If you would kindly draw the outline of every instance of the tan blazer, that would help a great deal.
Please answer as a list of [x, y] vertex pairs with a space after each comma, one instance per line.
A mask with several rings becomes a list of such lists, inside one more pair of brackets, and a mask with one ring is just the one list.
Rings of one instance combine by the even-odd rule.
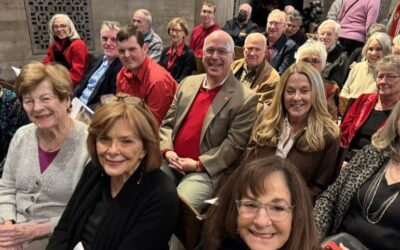
[[[251, 90], [243, 85], [230, 73], [230, 74], [215, 98], [205, 117], [201, 133], [200, 146], [200, 160], [213, 181], [226, 169], [239, 161], [246, 147], [256, 116], [256, 109], [258, 100], [258, 96]], [[200, 74], [187, 77], [181, 83], [171, 106], [164, 119], [160, 129], [161, 145], [161, 150], [173, 149], [173, 141], [193, 102], [200, 88], [205, 77], [205, 74]]]

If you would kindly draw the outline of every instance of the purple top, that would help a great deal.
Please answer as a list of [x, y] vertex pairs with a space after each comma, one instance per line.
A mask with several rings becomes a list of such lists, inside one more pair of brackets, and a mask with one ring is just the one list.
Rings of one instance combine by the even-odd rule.
[[57, 155], [59, 151], [59, 150], [52, 152], [47, 152], [42, 149], [39, 146], [39, 160], [40, 170], [42, 174], [48, 167]]

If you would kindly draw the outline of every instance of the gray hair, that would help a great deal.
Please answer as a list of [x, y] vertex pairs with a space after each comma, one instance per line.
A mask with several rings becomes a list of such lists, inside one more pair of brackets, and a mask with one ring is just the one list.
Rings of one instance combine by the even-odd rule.
[[303, 24], [302, 17], [299, 11], [295, 10], [293, 11], [287, 15], [287, 22], [289, 21], [297, 23], [300, 27]]
[[103, 21], [101, 25], [100, 30], [101, 30], [106, 27], [110, 29], [118, 31], [120, 30], [122, 26], [121, 26], [120, 22], [116, 21]]
[[322, 63], [323, 69], [325, 66], [327, 57], [327, 53], [325, 45], [320, 41], [309, 39], [303, 45], [299, 47], [295, 55], [296, 60], [296, 64], [300, 62], [302, 57], [306, 54], [313, 54], [317, 55], [320, 59]]
[[268, 16], [267, 21], [268, 22], [270, 17], [274, 15], [279, 15], [283, 21], [285, 25], [287, 23], [286, 18], [287, 14], [285, 12], [278, 9], [273, 9], [275, 10], [272, 10]]
[[152, 24], [152, 17], [150, 12], [146, 9], [139, 9], [135, 11], [135, 13], [140, 12], [144, 15], [147, 22], [150, 28]]
[[362, 50], [363, 59], [364, 58], [366, 58], [367, 51], [370, 43], [374, 40], [376, 40], [380, 45], [382, 47], [384, 56], [391, 54], [391, 44], [392, 44], [390, 36], [388, 34], [381, 32], [376, 32], [371, 35], [366, 42]]
[[267, 46], [267, 40], [265, 36], [265, 35], [262, 34], [257, 32], [253, 32], [255, 33], [250, 33], [246, 38], [244, 43], [246, 46], [246, 44], [248, 40], [249, 39], [254, 37], [258, 39], [261, 39], [263, 42], [263, 44], [266, 48]]
[[61, 18], [65, 20], [66, 20], [67, 24], [68, 25], [70, 29], [70, 34], [69, 32], [68, 36], [71, 40], [80, 39], [80, 37], [74, 25], [74, 24], [68, 15], [64, 14], [56, 14], [52, 16], [48, 24], [49, 33], [50, 35], [50, 44], [54, 43], [55, 39], [55, 34], [53, 28], [53, 24], [56, 18]]
[[319, 25], [317, 32], [319, 33], [323, 26], [330, 24], [334, 24], [335, 28], [334, 30], [337, 36], [338, 36], [340, 32], [340, 28], [341, 28], [339, 23], [333, 20], [329, 19], [327, 20], [326, 20]]
[[391, 54], [386, 56], [378, 62], [375, 66], [377, 72], [383, 70], [393, 70], [399, 74], [400, 74], [400, 55], [395, 54]]

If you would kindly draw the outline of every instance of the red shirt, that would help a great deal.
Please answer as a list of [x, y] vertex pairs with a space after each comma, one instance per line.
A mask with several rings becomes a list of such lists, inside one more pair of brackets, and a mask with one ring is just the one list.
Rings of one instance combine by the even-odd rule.
[[165, 69], [147, 56], [136, 75], [128, 70], [126, 67], [123, 67], [117, 76], [117, 93], [124, 93], [144, 99], [144, 101], [148, 106], [155, 116], [159, 125], [160, 125], [168, 110], [169, 109], [178, 86], [177, 82], [174, 79]]
[[167, 66], [167, 70], [170, 71], [176, 59], [182, 55], [183, 50], [185, 46], [185, 45], [184, 41], [182, 41], [178, 48], [175, 52], [174, 54], [174, 50], [172, 45], [167, 52], [168, 58]]
[[190, 38], [189, 47], [194, 51], [194, 55], [198, 57], [202, 57], [203, 53], [203, 46], [205, 38], [211, 33], [216, 30], [219, 30], [220, 28], [219, 24], [214, 23], [214, 24], [207, 28], [204, 27], [203, 23], [199, 24], [201, 25], [196, 26], [193, 30]]
[[185, 158], [187, 157], [197, 161], [199, 160], [200, 152], [200, 140], [201, 132], [204, 120], [207, 113], [212, 103], [218, 92], [221, 88], [221, 86], [216, 87], [216, 88], [209, 90], [202, 87], [199, 91], [177, 133], [174, 140], [174, 149], [178, 156]]

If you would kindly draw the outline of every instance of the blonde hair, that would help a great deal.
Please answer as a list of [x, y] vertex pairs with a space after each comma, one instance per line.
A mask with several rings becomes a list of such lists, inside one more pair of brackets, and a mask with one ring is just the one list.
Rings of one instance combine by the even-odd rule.
[[171, 30], [174, 26], [179, 25], [184, 33], [185, 33], [185, 37], [189, 34], [188, 24], [186, 20], [182, 18], [177, 17], [175, 18], [174, 18], [170, 21], [169, 22], [167, 26], [167, 31], [169, 35], [170, 31], [170, 28]]
[[339, 135], [339, 127], [332, 119], [328, 111], [323, 81], [319, 72], [313, 67], [303, 63], [295, 63], [288, 68], [282, 76], [280, 82], [277, 86], [270, 108], [264, 114], [260, 123], [255, 128], [253, 132], [252, 139], [260, 146], [265, 146], [276, 147], [279, 141], [281, 125], [284, 121], [287, 112], [283, 104], [284, 93], [287, 82], [290, 76], [296, 73], [305, 75], [309, 79], [311, 90], [311, 107], [307, 119], [307, 128], [296, 143], [296, 147], [303, 152], [310, 152], [322, 150], [325, 146], [325, 139], [332, 138], [337, 138]]
[[308, 54], [317, 55], [321, 61], [322, 63], [322, 68], [325, 68], [327, 56], [327, 53], [325, 45], [320, 41], [318, 41], [310, 39], [311, 40], [307, 40], [304, 44], [300, 46], [295, 54], [296, 62], [300, 62], [303, 57]]
[[51, 45], [53, 43], [55, 38], [55, 34], [53, 28], [53, 24], [55, 20], [55, 19], [60, 18], [64, 19], [67, 23], [67, 24], [70, 29], [70, 31], [68, 35], [69, 39], [73, 40], [78, 39], [80, 39], [80, 37], [74, 25], [74, 24], [68, 15], [64, 14], [55, 14], [50, 20], [48, 24], [48, 26], [50, 37], [50, 41]]
[[362, 55], [365, 59], [366, 57], [368, 48], [370, 43], [375, 40], [376, 41], [377, 41], [382, 48], [384, 56], [391, 54], [391, 49], [392, 51], [391, 44], [391, 39], [389, 35], [385, 33], [381, 32], [375, 32], [369, 37], [362, 49]]

